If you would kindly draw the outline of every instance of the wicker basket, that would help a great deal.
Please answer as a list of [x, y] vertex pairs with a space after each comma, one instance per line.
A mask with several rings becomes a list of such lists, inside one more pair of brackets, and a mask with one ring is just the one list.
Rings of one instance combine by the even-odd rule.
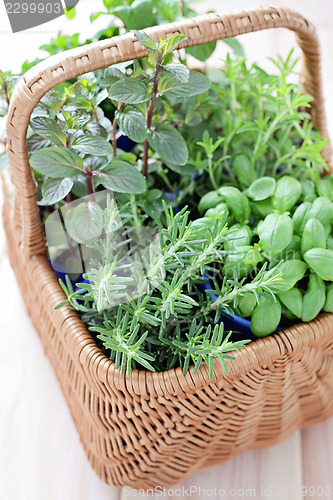
[[[131, 33], [72, 50], [51, 58], [33, 68], [20, 80], [14, 92], [9, 112], [7, 127], [11, 181], [4, 179], [5, 202], [4, 219], [8, 240], [10, 258], [29, 312], [60, 382], [89, 460], [99, 476], [108, 483], [144, 488], [175, 484], [194, 471], [221, 463], [246, 450], [264, 447], [280, 441], [297, 429], [320, 422], [333, 415], [333, 316], [324, 314], [310, 323], [297, 325], [277, 334], [252, 343], [235, 353], [235, 360], [228, 363], [229, 375], [216, 362], [213, 380], [209, 381], [207, 366], [203, 365], [195, 376], [192, 367], [184, 377], [180, 368], [160, 373], [134, 370], [130, 376], [120, 377], [113, 364], [99, 349], [76, 313], [65, 308], [55, 311], [54, 307], [65, 298], [46, 257], [46, 245], [36, 200], [36, 184], [29, 164], [26, 143], [26, 134], [31, 113], [44, 94], [56, 85], [85, 73], [120, 62], [144, 57], [148, 54]], [[211, 14], [178, 23], [146, 29], [147, 33], [156, 40], [180, 31], [189, 37], [181, 46], [187, 47], [262, 29], [284, 27], [296, 32], [298, 42], [303, 51], [303, 68], [302, 85], [305, 91], [313, 96], [312, 115], [315, 126], [327, 137], [321, 85], [319, 47], [313, 26], [301, 16], [286, 9], [269, 7], [233, 14]], [[329, 147], [323, 152], [330, 165], [331, 151]]]

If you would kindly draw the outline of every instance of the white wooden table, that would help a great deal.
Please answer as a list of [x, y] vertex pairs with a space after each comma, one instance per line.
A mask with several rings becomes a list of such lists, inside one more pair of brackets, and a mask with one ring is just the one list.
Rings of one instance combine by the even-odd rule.
[[[2, 225], [0, 224], [0, 302], [1, 306], [0, 325], [1, 340], [0, 357], [0, 500], [110, 500], [129, 497], [129, 490], [106, 486], [95, 474], [88, 463], [57, 381], [27, 314], [12, 270], [9, 264]], [[331, 498], [328, 487], [333, 491], [333, 419], [323, 424], [294, 434], [287, 440], [269, 449], [246, 453], [224, 465], [193, 475], [177, 487], [185, 490], [171, 490], [164, 493], [163, 498], [185, 497], [191, 493], [191, 498], [217, 498], [213, 489], [218, 489], [221, 497], [286, 499], [299, 500], [303, 498]], [[271, 0], [271, 4], [285, 4], [306, 14], [318, 27], [323, 44], [325, 89], [328, 110], [333, 110], [333, 94], [330, 90], [333, 82], [333, 6], [331, 0], [322, 0], [315, 2], [308, 0], [290, 0], [283, 2]], [[280, 30], [268, 33], [250, 35], [246, 42], [247, 51], [251, 57], [261, 61], [264, 56], [276, 53], [287, 53], [293, 38]], [[21, 60], [36, 55], [27, 52], [31, 46], [37, 46], [50, 37], [45, 27], [26, 36], [25, 53], [20, 53]], [[227, 10], [231, 8], [245, 8], [253, 5], [252, 1], [233, 0], [232, 4], [218, 0], [208, 0], [201, 9]], [[1, 32], [0, 20], [0, 42], [16, 55], [23, 36]], [[0, 54], [0, 66], [5, 69], [4, 63], [8, 58], [8, 51], [4, 58]], [[329, 112], [330, 129], [333, 133], [333, 117]], [[50, 30], [57, 31], [58, 27], [53, 23]], [[131, 496], [142, 498], [137, 491]]]

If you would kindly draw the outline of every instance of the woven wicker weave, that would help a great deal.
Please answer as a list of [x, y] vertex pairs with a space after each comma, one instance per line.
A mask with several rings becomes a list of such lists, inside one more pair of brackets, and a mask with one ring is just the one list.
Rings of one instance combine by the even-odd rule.
[[[90, 71], [116, 63], [146, 56], [146, 51], [130, 33], [54, 56], [29, 71], [19, 82], [12, 97], [7, 127], [11, 180], [4, 178], [4, 221], [8, 239], [10, 257], [29, 312], [57, 375], [91, 464], [102, 479], [116, 485], [129, 485], [140, 488], [175, 484], [195, 470], [219, 464], [243, 451], [270, 445], [286, 437], [295, 430], [321, 421], [333, 415], [333, 315], [322, 315], [310, 323], [298, 325], [278, 334], [252, 343], [235, 353], [235, 360], [228, 363], [229, 375], [216, 362], [213, 380], [209, 382], [207, 366], [203, 365], [195, 376], [192, 367], [184, 377], [180, 369], [159, 373], [134, 370], [130, 376], [121, 377], [111, 361], [104, 356], [77, 315], [65, 308], [55, 311], [54, 307], [65, 298], [45, 255], [45, 239], [36, 202], [36, 184], [29, 166], [26, 142], [26, 133], [31, 113], [43, 95], [57, 84]], [[296, 32], [297, 40], [303, 51], [302, 87], [313, 96], [312, 115], [315, 126], [327, 137], [321, 85], [319, 46], [313, 26], [300, 15], [283, 8], [260, 8], [251, 11], [220, 15], [212, 14], [178, 23], [147, 29], [147, 33], [156, 40], [178, 32], [186, 34], [189, 38], [182, 44], [183, 48], [266, 28], [285, 27]], [[331, 150], [328, 146], [323, 154], [331, 167]]]

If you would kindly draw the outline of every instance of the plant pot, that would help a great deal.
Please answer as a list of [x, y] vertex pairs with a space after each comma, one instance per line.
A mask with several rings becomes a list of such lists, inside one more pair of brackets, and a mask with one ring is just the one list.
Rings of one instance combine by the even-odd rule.
[[[101, 351], [76, 313], [66, 308], [54, 309], [66, 298], [46, 257], [45, 239], [35, 196], [35, 184], [28, 160], [26, 137], [30, 116], [36, 104], [51, 88], [67, 79], [120, 62], [148, 56], [131, 32], [124, 36], [105, 40], [72, 50], [38, 65], [21, 79], [13, 94], [7, 122], [8, 152], [13, 186], [7, 178], [4, 183], [4, 219], [10, 258], [30, 315], [59, 380], [89, 460], [99, 476], [108, 483], [143, 488], [176, 484], [198, 469], [215, 466], [244, 451], [274, 444], [300, 428], [320, 422], [333, 415], [333, 317], [329, 314], [323, 314], [310, 323], [297, 325], [266, 338], [251, 343], [233, 354], [236, 359], [227, 361], [228, 376], [217, 360], [214, 364], [214, 373], [211, 382], [207, 366], [203, 364], [195, 375], [193, 365], [184, 376], [180, 368], [158, 373], [134, 369], [129, 376], [121, 377], [114, 364]], [[326, 137], [319, 72], [320, 59], [318, 42], [311, 24], [301, 16], [286, 9], [268, 7], [225, 15], [210, 14], [170, 25], [146, 29], [146, 33], [156, 40], [175, 33], [182, 33], [188, 36], [182, 48], [271, 27], [286, 27], [298, 33], [298, 40], [304, 52], [304, 87], [315, 95], [312, 104], [314, 123]], [[14, 203], [10, 202], [11, 190], [15, 190]], [[329, 149], [325, 152], [329, 161]]]

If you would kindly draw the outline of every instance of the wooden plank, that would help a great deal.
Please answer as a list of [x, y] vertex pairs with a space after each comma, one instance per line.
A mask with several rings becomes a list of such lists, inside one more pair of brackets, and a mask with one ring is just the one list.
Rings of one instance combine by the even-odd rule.
[[333, 446], [333, 418], [324, 423], [302, 431], [302, 446], [303, 468], [303, 480], [305, 497], [307, 500], [313, 498], [333, 498], [333, 458], [332, 454]]

